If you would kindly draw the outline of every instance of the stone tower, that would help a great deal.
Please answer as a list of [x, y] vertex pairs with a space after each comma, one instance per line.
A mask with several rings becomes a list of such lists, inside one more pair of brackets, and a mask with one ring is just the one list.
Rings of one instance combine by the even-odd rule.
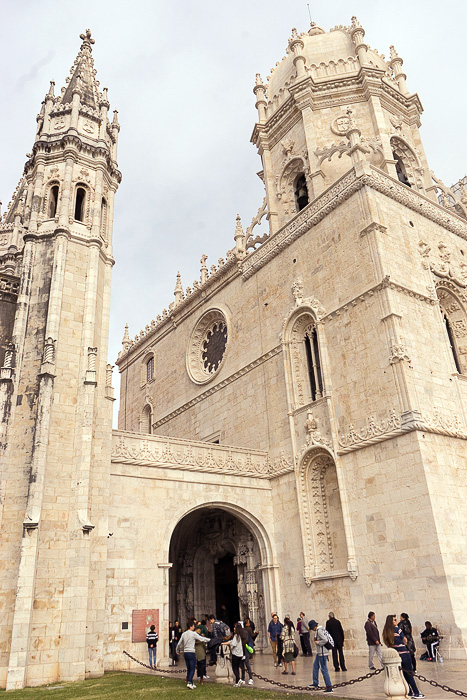
[[79, 679], [102, 672], [102, 657], [107, 541], [107, 496], [109, 473], [112, 405], [111, 368], [107, 361], [112, 255], [112, 222], [115, 192], [121, 179], [116, 160], [119, 127], [116, 111], [112, 123], [108, 118], [107, 88], [100, 91], [92, 56], [93, 39], [89, 30], [81, 35], [82, 45], [59, 97], [54, 95], [53, 81], [41, 107], [34, 144], [12, 202], [0, 226], [1, 324], [1, 361], [0, 396], [2, 457], [1, 476], [0, 546], [3, 562], [0, 609], [2, 614], [0, 684], [10, 689], [62, 679]]

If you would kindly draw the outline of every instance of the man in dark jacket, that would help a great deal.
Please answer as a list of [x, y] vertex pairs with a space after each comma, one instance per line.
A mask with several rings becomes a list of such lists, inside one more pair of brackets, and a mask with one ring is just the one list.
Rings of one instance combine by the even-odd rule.
[[337, 672], [341, 670], [346, 671], [343, 649], [344, 641], [344, 632], [340, 621], [336, 619], [334, 613], [330, 611], [329, 618], [326, 623], [326, 629], [332, 637], [334, 641], [334, 646], [332, 649], [332, 655], [334, 670]]
[[382, 667], [383, 667], [381, 646], [379, 631], [375, 621], [375, 613], [371, 611], [368, 614], [368, 618], [364, 626], [369, 650], [369, 657], [368, 661], [370, 670], [376, 670], [373, 664], [374, 653], [376, 653], [380, 661]]

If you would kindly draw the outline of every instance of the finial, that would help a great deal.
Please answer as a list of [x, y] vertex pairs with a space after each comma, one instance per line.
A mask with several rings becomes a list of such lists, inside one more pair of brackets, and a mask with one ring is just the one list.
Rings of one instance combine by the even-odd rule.
[[130, 345], [130, 339], [128, 330], [128, 324], [126, 324], [125, 327], [124, 335], [122, 341], [123, 350], [125, 353], [128, 349]]
[[264, 87], [264, 86], [260, 73], [256, 73], [256, 79], [255, 83], [257, 87], [258, 86]]
[[353, 29], [362, 27], [358, 20], [356, 16], [352, 16], [351, 21], [351, 28]]
[[47, 94], [47, 97], [54, 97], [54, 93], [55, 81], [53, 80], [51, 80], [49, 90]]
[[398, 58], [398, 54], [393, 45], [391, 45], [390, 48], [390, 59], [392, 60], [396, 58]]
[[203, 284], [207, 281], [209, 275], [208, 274], [207, 266], [206, 265], [206, 261], [208, 257], [207, 255], [203, 254], [200, 259], [201, 265], [200, 273], [201, 273], [200, 279], [200, 283]]
[[91, 36], [91, 30], [87, 28], [85, 34], [80, 34], [80, 38], [82, 39], [83, 43], [81, 48], [83, 49], [85, 47], [89, 48], [90, 51], [91, 49], [91, 45], [95, 43], [95, 41]]
[[175, 305], [177, 305], [182, 301], [183, 297], [183, 288], [181, 282], [181, 276], [179, 271], [177, 274], [175, 290], [174, 291], [175, 301]]
[[241, 219], [239, 214], [237, 214], [236, 221], [236, 225], [234, 238], [236, 243], [236, 247], [235, 250], [237, 258], [242, 259], [245, 255], [246, 251], [245, 246], [246, 241], [242, 226]]
[[298, 39], [299, 37], [298, 33], [296, 28], [292, 28], [292, 39]]

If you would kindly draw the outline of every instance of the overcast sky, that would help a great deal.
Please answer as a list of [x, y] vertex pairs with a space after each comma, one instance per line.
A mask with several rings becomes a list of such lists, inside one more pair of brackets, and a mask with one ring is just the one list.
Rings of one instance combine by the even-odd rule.
[[[114, 266], [109, 361], [113, 364], [120, 348], [125, 322], [129, 322], [131, 338], [173, 300], [176, 272], [180, 270], [184, 289], [199, 277], [200, 254], [208, 253], [208, 267], [233, 246], [236, 213], [240, 213], [245, 229], [263, 201], [263, 186], [256, 174], [262, 165], [250, 138], [256, 118], [253, 90], [256, 71], [265, 78], [274, 64], [283, 57], [292, 26], [303, 32], [309, 30], [308, 4], [301, 0], [239, 0], [232, 2], [155, 0], [146, 3], [139, 0], [61, 0], [2, 0], [0, 146], [0, 195], [4, 212], [23, 170], [26, 152], [31, 151], [40, 104], [53, 78], [58, 95], [81, 44], [79, 34], [89, 27], [96, 42], [92, 49], [101, 87], [108, 87], [111, 109], [118, 109], [121, 127], [118, 160], [124, 178], [117, 193], [114, 223]], [[311, 18], [326, 30], [349, 21], [354, 13], [366, 31], [365, 42], [388, 57], [391, 43], [403, 59], [409, 90], [418, 93], [425, 110], [421, 134], [431, 169], [449, 186], [467, 173], [467, 145], [463, 130], [466, 119], [465, 58], [464, 53], [467, 4], [461, 1], [407, 0], [400, 2], [369, 0], [310, 2]], [[118, 387], [117, 370], [113, 382]]]

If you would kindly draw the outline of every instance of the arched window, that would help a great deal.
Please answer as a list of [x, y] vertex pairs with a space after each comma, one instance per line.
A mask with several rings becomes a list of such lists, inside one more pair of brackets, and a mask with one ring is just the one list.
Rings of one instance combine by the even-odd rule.
[[77, 221], [83, 222], [84, 220], [85, 209], [86, 191], [83, 187], [78, 186], [76, 190], [75, 203], [75, 208], [74, 219]]
[[458, 296], [459, 292], [453, 284], [447, 280], [437, 286], [437, 293], [440, 305], [447, 338], [450, 347], [457, 372], [461, 374], [467, 374], [467, 310]]
[[305, 175], [302, 173], [297, 176], [295, 181], [294, 188], [294, 192], [297, 211], [301, 211], [309, 202], [308, 190]]
[[151, 404], [146, 404], [142, 412], [140, 424], [141, 428], [141, 433], [152, 434], [153, 412]]
[[285, 331], [286, 347], [286, 352], [285, 356], [287, 371], [291, 375], [292, 393], [291, 399], [295, 408], [306, 405], [322, 398], [324, 394], [324, 385], [317, 324], [317, 319], [311, 310], [304, 308], [293, 317]]
[[393, 157], [396, 162], [395, 164], [398, 180], [409, 187], [411, 187], [411, 184], [408, 178], [405, 166], [402, 158], [393, 152]]
[[53, 219], [56, 215], [58, 202], [59, 188], [59, 184], [53, 184], [50, 188], [49, 193], [48, 210], [48, 214], [47, 218]]
[[107, 203], [105, 198], [103, 196], [101, 203], [100, 227], [100, 232], [102, 237], [104, 238], [106, 237], [107, 223]]
[[146, 381], [149, 382], [153, 379], [154, 375], [154, 356], [153, 356], [148, 359], [148, 360], [146, 364]]

